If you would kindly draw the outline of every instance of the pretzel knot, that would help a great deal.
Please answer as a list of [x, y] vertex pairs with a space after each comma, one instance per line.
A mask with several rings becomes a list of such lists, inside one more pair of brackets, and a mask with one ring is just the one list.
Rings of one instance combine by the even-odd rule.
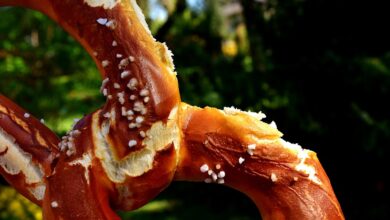
[[0, 6], [16, 5], [36, 9], [48, 15], [79, 41], [94, 59], [102, 76], [101, 92], [106, 98], [106, 104], [78, 121], [67, 135], [60, 139], [39, 121], [4, 96], [0, 96], [0, 172], [12, 186], [29, 199], [42, 207], [44, 219], [120, 219], [113, 210], [133, 210], [147, 203], [168, 186], [173, 180], [186, 181], [202, 181], [209, 183], [225, 184], [246, 194], [255, 202], [264, 219], [344, 219], [340, 206], [333, 192], [331, 185], [314, 152], [285, 141], [274, 123], [268, 124], [261, 121], [266, 115], [260, 113], [246, 112], [232, 107], [221, 110], [213, 108], [198, 108], [181, 102], [171, 53], [164, 44], [156, 41], [151, 34], [141, 11], [134, 0], [127, 1], [111, 0], [76, 0], [70, 1], [54, 0], [31, 1], [27, 0], [0, 0]]

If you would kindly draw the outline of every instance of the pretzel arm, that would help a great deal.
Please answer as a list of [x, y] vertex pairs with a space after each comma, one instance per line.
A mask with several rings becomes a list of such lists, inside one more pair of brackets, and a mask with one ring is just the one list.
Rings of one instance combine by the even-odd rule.
[[212, 108], [198, 108], [183, 104], [180, 113], [181, 128], [183, 133], [179, 162], [176, 174], [175, 180], [194, 181], [204, 181], [208, 183], [214, 183], [225, 184], [246, 194], [254, 201], [264, 219], [344, 219], [340, 206], [334, 194], [328, 178], [314, 152], [303, 149], [298, 145], [289, 143], [281, 138], [282, 134], [274, 127], [260, 121], [262, 114], [249, 113], [226, 107], [224, 111]]
[[57, 145], [59, 141], [58, 137], [48, 128], [35, 118], [20, 107], [5, 97], [0, 94], [0, 174], [15, 188], [22, 194], [36, 204], [41, 205], [47, 185], [45, 178], [51, 174], [55, 161], [59, 154]]
[[89, 114], [77, 122], [70, 132], [64, 137], [59, 145], [61, 153], [51, 176], [47, 177], [47, 188], [42, 207], [44, 219], [52, 220], [59, 219], [68, 219], [77, 220], [94, 219], [111, 220], [120, 219], [113, 210], [110, 203], [115, 193], [113, 190], [113, 184], [107, 179], [98, 159], [95, 156], [93, 150], [93, 136], [91, 126], [91, 119], [93, 114]]

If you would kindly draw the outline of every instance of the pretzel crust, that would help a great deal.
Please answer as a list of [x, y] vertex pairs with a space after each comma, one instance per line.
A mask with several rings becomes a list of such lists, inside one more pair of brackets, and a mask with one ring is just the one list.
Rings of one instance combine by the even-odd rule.
[[[233, 114], [229, 111], [223, 111], [212, 108], [198, 108], [183, 104], [181, 114], [181, 124], [183, 135], [180, 155], [180, 159], [175, 178], [175, 180], [216, 182], [225, 184], [246, 194], [255, 202], [261, 213], [263, 219], [344, 219], [343, 215], [328, 178], [314, 152], [303, 149], [299, 146], [290, 144], [281, 138], [282, 134], [275, 128], [244, 112], [237, 111]], [[225, 173], [222, 178], [213, 179], [213, 175], [221, 172]], [[209, 166], [208, 172], [202, 172], [201, 167], [205, 165]]]
[[101, 91], [107, 100], [104, 106], [80, 120], [61, 140], [35, 118], [3, 96], [0, 96], [0, 172], [20, 193], [43, 207], [44, 219], [120, 219], [113, 210], [133, 210], [145, 204], [167, 187], [171, 181], [204, 181], [208, 183], [225, 184], [246, 194], [255, 202], [264, 219], [345, 219], [327, 176], [314, 152], [303, 149], [282, 139], [282, 135], [275, 126], [262, 122], [263, 114], [247, 112], [232, 108], [221, 110], [207, 107], [202, 109], [181, 102], [171, 54], [164, 44], [158, 42], [153, 38], [135, 1], [105, 0], [77, 0], [72, 1], [48, 0], [37, 1], [25, 0], [0, 0], [0, 6], [14, 5], [32, 8], [43, 12], [58, 23], [81, 43], [95, 61], [103, 78]]

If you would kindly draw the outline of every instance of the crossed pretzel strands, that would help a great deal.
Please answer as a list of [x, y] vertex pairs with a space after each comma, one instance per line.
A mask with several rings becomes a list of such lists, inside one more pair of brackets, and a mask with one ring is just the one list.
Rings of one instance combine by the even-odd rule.
[[234, 108], [219, 109], [194, 107], [180, 101], [178, 85], [170, 52], [164, 44], [154, 41], [142, 14], [135, 1], [103, 0], [0, 0], [0, 6], [22, 6], [41, 11], [53, 19], [78, 40], [94, 59], [103, 78], [101, 90], [107, 101], [101, 108], [83, 118], [61, 139], [36, 119], [4, 96], [0, 96], [0, 172], [12, 186], [29, 199], [42, 207], [44, 219], [120, 219], [113, 210], [133, 210], [145, 204], [161, 192], [174, 180], [225, 184], [246, 194], [255, 202], [264, 219], [344, 219], [340, 206], [334, 194], [330, 183], [315, 153], [283, 140], [275, 125], [262, 122], [263, 114], [242, 111]]

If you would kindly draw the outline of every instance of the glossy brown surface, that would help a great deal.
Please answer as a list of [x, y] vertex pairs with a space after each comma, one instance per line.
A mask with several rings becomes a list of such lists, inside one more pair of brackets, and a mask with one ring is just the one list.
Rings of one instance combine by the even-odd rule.
[[[320, 184], [315, 183], [304, 174], [294, 168], [299, 161], [296, 155], [288, 151], [277, 142], [257, 145], [253, 155], [248, 154], [246, 147], [254, 142], [249, 142], [243, 137], [254, 131], [259, 132], [257, 137], [276, 141], [281, 134], [275, 130], [260, 127], [255, 128], [255, 124], [245, 124], [235, 123], [241, 121], [240, 116], [231, 117], [216, 109], [209, 108], [203, 109], [187, 106], [181, 115], [183, 138], [183, 144], [180, 152], [181, 158], [176, 174], [176, 180], [207, 181], [210, 175], [199, 170], [202, 165], [206, 164], [217, 173], [221, 171], [226, 172], [223, 183], [248, 195], [257, 205], [264, 219], [344, 219], [340, 206], [334, 194], [328, 178], [314, 152], [310, 153], [310, 159], [306, 159], [306, 163], [315, 167]], [[245, 159], [242, 163], [238, 162], [240, 157]], [[220, 169], [215, 168], [218, 163]], [[276, 179], [272, 180], [273, 174]]]
[[[180, 102], [178, 85], [168, 53], [164, 45], [155, 41], [144, 26], [130, 1], [121, 1], [111, 9], [90, 6], [85, 1], [55, 0], [32, 1], [26, 0], [0, 0], [0, 6], [15, 5], [37, 9], [48, 15], [79, 41], [94, 59], [102, 75], [103, 81], [101, 90], [107, 101], [103, 107], [81, 119], [69, 133], [60, 141], [52, 132], [33, 117], [25, 117], [26, 112], [0, 95], [0, 128], [25, 152], [31, 155], [33, 164], [42, 167], [44, 174], [39, 181], [46, 186], [42, 201], [28, 191], [27, 177], [22, 174], [11, 174], [0, 167], [1, 174], [22, 194], [42, 206], [45, 219], [118, 219], [114, 209], [132, 210], [145, 204], [168, 186], [171, 181], [203, 181], [228, 185], [248, 195], [257, 205], [264, 219], [344, 219], [342, 212], [329, 181], [314, 152], [293, 150], [284, 145], [279, 130], [245, 113], [233, 114], [212, 108], [199, 109]], [[7, 155], [9, 149], [16, 146], [1, 146], [0, 158]], [[303, 161], [299, 152], [307, 153]], [[137, 159], [132, 156], [144, 151]], [[171, 115], [177, 108], [179, 113]], [[255, 147], [248, 151], [249, 146]], [[172, 139], [168, 134], [174, 134]], [[9, 138], [3, 143], [9, 143]]]
[[[29, 115], [29, 113], [15, 104], [4, 96], [0, 95], [0, 131], [8, 136], [12, 139], [14, 144], [21, 148], [27, 155], [31, 156], [32, 163], [39, 164], [42, 169], [43, 174], [46, 176], [51, 175], [52, 169], [55, 165], [59, 152], [57, 145], [59, 140], [53, 132], [42, 124], [35, 118]], [[11, 175], [0, 166], [0, 172], [5, 178], [9, 182], [21, 193], [29, 199], [38, 204], [42, 204], [31, 193], [28, 189], [36, 184], [29, 184], [24, 181], [25, 177], [22, 171], [15, 175]], [[11, 146], [4, 146], [5, 150], [0, 153], [1, 156], [5, 155]]]

